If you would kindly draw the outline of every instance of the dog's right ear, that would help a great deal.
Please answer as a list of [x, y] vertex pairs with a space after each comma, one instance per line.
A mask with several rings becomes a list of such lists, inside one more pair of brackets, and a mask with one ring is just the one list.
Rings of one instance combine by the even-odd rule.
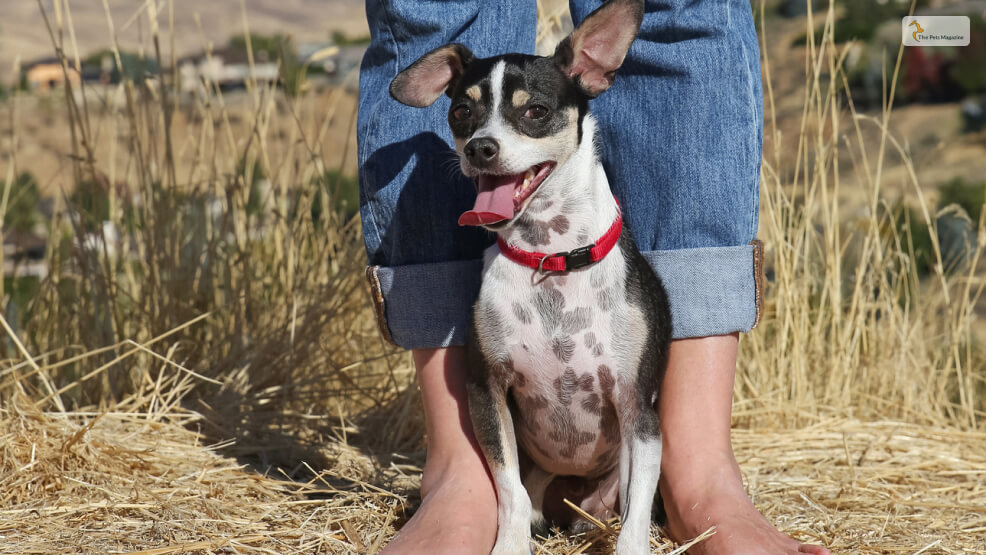
[[391, 83], [389, 90], [392, 97], [403, 104], [414, 107], [422, 108], [432, 105], [444, 92], [450, 96], [465, 68], [474, 58], [472, 51], [460, 44], [450, 44], [438, 48], [426, 54], [396, 76]]

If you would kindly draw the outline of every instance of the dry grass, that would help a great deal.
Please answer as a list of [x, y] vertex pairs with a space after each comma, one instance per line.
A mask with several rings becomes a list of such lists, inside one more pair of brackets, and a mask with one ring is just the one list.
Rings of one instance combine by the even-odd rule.
[[[101, 241], [83, 206], [62, 206], [53, 224], [50, 269], [31, 303], [5, 313], [0, 387], [0, 553], [375, 552], [413, 511], [423, 458], [422, 425], [409, 360], [380, 341], [362, 287], [363, 258], [358, 222], [335, 209], [339, 190], [325, 170], [345, 168], [355, 154], [326, 130], [351, 127], [353, 105], [342, 96], [285, 98], [269, 84], [255, 83], [242, 108], [227, 105], [214, 87], [196, 103], [178, 134], [167, 87], [144, 91], [124, 83], [116, 93], [126, 100], [123, 110], [100, 114], [67, 94], [66, 133], [73, 137], [67, 168], [75, 185], [113, 177], [105, 217], [133, 239]], [[983, 347], [972, 330], [984, 281], [977, 247], [964, 267], [946, 268], [940, 262], [929, 277], [918, 275], [910, 235], [902, 231], [885, 193], [884, 161], [893, 151], [908, 159], [897, 138], [885, 131], [893, 110], [861, 116], [842, 99], [841, 48], [830, 43], [831, 11], [825, 33], [805, 53], [804, 113], [798, 137], [779, 137], [769, 88], [761, 222], [772, 276], [761, 328], [744, 338], [736, 388], [735, 445], [752, 497], [771, 520], [800, 539], [823, 542], [844, 553], [942, 553], [986, 551], [983, 475], [986, 471], [985, 380]], [[537, 553], [605, 552], [618, 523], [605, 523], [587, 536], [542, 538]], [[910, 172], [911, 203], [935, 235], [935, 208]], [[12, 128], [10, 177], [16, 168], [19, 100], [5, 105]], [[127, 147], [109, 156], [93, 122], [112, 122], [109, 140]], [[846, 177], [865, 185], [862, 204], [840, 186]], [[270, 188], [258, 198], [250, 188], [256, 171], [270, 178]], [[682, 552], [655, 529], [653, 548], [660, 553]], [[793, 160], [779, 155], [781, 141], [798, 141]], [[218, 215], [195, 209], [209, 200], [222, 206]], [[980, 245], [986, 244], [986, 223], [975, 222]], [[876, 144], [861, 139], [872, 127], [881, 131]]]
[[[342, 479], [337, 470], [323, 471], [307, 481], [291, 481], [282, 472], [264, 473], [215, 452], [220, 446], [204, 447], [201, 435], [187, 429], [194, 416], [172, 413], [156, 417], [126, 412], [72, 413], [53, 419], [38, 412], [32, 405], [14, 400], [2, 413], [4, 507], [0, 512], [0, 534], [4, 539], [0, 553], [139, 553], [154, 554], [251, 550], [278, 553], [300, 553], [361, 551], [384, 540], [384, 533], [370, 534], [369, 529], [385, 530], [394, 516], [395, 496], [354, 478]], [[348, 478], [362, 470], [356, 464], [346, 473]]]
[[[0, 513], [0, 553], [315, 553], [374, 552], [406, 517], [405, 510], [415, 499], [421, 453], [386, 465], [363, 449], [340, 440], [326, 442], [320, 453], [328, 463], [318, 467], [302, 466], [309, 475], [306, 480], [290, 479], [299, 469], [259, 468], [223, 454], [225, 445], [205, 446], [203, 435], [190, 430], [200, 417], [179, 409], [163, 413], [107, 411], [46, 415], [24, 400], [11, 400], [0, 414], [0, 479], [5, 497]], [[982, 553], [986, 548], [986, 511], [982, 504], [986, 466], [986, 433], [887, 421], [871, 422], [832, 419], [798, 430], [735, 430], [733, 441], [751, 493], [759, 508], [778, 526], [802, 540], [823, 542], [842, 553]], [[600, 552], [614, 539], [604, 530], [581, 536], [540, 539], [539, 553]], [[655, 530], [653, 546], [656, 553], [674, 553], [674, 546]]]

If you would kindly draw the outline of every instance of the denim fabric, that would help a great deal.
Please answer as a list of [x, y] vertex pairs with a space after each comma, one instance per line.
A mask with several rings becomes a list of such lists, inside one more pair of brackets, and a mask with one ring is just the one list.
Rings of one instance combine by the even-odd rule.
[[452, 42], [466, 44], [478, 58], [511, 51], [532, 52], [536, 41], [536, 0], [493, 2], [481, 0], [452, 1], [442, 0], [368, 0], [366, 5], [371, 41], [361, 65], [357, 132], [361, 214], [369, 264], [391, 266], [476, 258], [492, 241], [490, 234], [477, 227], [461, 227], [456, 223], [460, 214], [474, 206], [475, 186], [460, 173], [447, 120], [450, 99], [444, 95], [429, 109], [415, 109], [400, 104], [389, 95], [389, 84], [396, 75], [428, 51]]
[[[756, 234], [762, 133], [762, 100], [758, 48], [749, 1], [647, 0], [642, 28], [612, 88], [589, 105], [599, 123], [598, 141], [605, 169], [638, 246], [663, 279], [670, 295], [675, 338], [715, 335], [749, 330], [756, 322], [758, 298], [753, 240]], [[477, 228], [459, 228], [456, 218], [473, 204], [475, 189], [459, 172], [447, 123], [448, 98], [444, 97], [427, 110], [402, 106], [389, 96], [388, 87], [394, 76], [424, 53], [449, 42], [465, 43], [479, 58], [506, 52], [534, 52], [536, 2], [367, 0], [367, 14], [373, 39], [361, 66], [358, 135], [362, 219], [369, 264], [380, 267], [370, 274], [381, 298], [382, 325], [397, 344], [411, 349], [463, 344], [473, 301], [479, 291], [479, 258], [494, 236]], [[600, 0], [570, 2], [575, 24], [601, 4]]]

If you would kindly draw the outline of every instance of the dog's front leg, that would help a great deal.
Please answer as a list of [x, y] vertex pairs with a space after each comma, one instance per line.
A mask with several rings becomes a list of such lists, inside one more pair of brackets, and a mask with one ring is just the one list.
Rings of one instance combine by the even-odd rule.
[[470, 379], [467, 386], [469, 410], [475, 434], [495, 483], [498, 505], [498, 532], [492, 555], [527, 555], [531, 552], [530, 543], [530, 533], [532, 506], [529, 496], [521, 481], [517, 445], [512, 416], [507, 404], [509, 381], [505, 379], [507, 369], [488, 365], [476, 345], [475, 338], [471, 338], [469, 348]]
[[662, 449], [659, 420], [653, 406], [647, 402], [645, 394], [633, 395], [636, 400], [633, 407], [627, 407], [620, 416], [623, 445], [620, 452], [621, 512], [622, 526], [616, 548], [617, 555], [642, 555], [650, 553], [649, 538], [652, 509], [659, 480]]

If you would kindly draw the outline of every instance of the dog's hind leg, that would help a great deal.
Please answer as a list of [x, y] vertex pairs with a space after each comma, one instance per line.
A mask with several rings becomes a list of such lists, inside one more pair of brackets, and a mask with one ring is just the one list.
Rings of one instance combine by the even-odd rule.
[[495, 485], [498, 504], [498, 532], [492, 555], [529, 555], [531, 551], [530, 544], [530, 528], [532, 512], [531, 501], [521, 479], [517, 443], [511, 413], [508, 406], [509, 371], [501, 365], [489, 365], [479, 350], [473, 335], [467, 347], [470, 378], [467, 384], [469, 411], [476, 438], [484, 454]]
[[643, 395], [635, 394], [636, 406], [624, 411], [621, 419], [624, 447], [621, 451], [620, 469], [627, 474], [621, 477], [621, 514], [622, 526], [616, 548], [617, 555], [641, 555], [649, 553], [649, 538], [652, 509], [659, 481], [662, 446], [658, 418], [652, 404], [646, 402]]
[[534, 462], [530, 460], [529, 467], [524, 475], [523, 483], [528, 493], [532, 507], [532, 517], [530, 525], [532, 535], [547, 535], [549, 528], [549, 524], [544, 514], [544, 508], [545, 494], [555, 475], [544, 470]]

